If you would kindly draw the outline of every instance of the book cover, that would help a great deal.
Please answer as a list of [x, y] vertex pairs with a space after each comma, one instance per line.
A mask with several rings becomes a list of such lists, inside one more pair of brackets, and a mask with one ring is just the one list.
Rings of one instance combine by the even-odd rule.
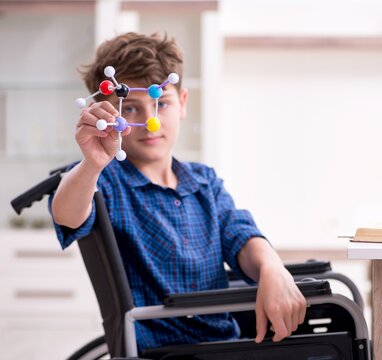
[[351, 240], [351, 241], [358, 242], [375, 242], [382, 243], [382, 229], [380, 228], [358, 228], [356, 231], [355, 235]]

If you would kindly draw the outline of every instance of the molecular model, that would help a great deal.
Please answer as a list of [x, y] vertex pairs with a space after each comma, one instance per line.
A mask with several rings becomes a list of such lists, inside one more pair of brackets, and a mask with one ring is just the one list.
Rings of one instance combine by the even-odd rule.
[[[106, 77], [111, 78], [112, 81], [108, 80], [102, 81], [97, 92], [90, 95], [86, 98], [79, 98], [74, 102], [81, 108], [86, 107], [87, 101], [92, 98], [101, 93], [104, 95], [111, 95], [114, 91], [119, 100], [119, 114], [112, 123], [107, 123], [105, 120], [101, 119], [97, 121], [96, 126], [99, 130], [105, 130], [109, 126], [113, 126], [114, 130], [118, 132], [118, 151], [116, 154], [116, 158], [119, 162], [125, 160], [126, 156], [126, 152], [122, 148], [122, 137], [121, 133], [129, 126], [142, 126], [152, 133], [158, 131], [160, 128], [160, 122], [158, 118], [158, 101], [163, 93], [163, 87], [169, 83], [172, 84], [176, 84], [179, 80], [178, 74], [172, 73], [168, 76], [167, 80], [161, 84], [153, 84], [147, 88], [129, 88], [126, 84], [118, 83], [114, 76], [115, 74], [115, 69], [111, 65], [104, 68], [104, 73]], [[127, 97], [131, 91], [136, 91], [147, 92], [149, 96], [155, 100], [155, 114], [144, 123], [129, 123], [121, 116], [122, 112], [122, 105], [123, 99]]]

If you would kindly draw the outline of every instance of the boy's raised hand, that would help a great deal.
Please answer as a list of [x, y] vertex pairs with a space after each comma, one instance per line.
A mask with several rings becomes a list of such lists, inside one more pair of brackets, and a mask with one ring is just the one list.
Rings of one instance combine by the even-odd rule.
[[[83, 154], [86, 161], [91, 163], [92, 165], [101, 170], [113, 159], [118, 150], [118, 133], [114, 130], [112, 126], [108, 126], [105, 130], [98, 130], [96, 124], [98, 120], [103, 119], [109, 122], [115, 122], [115, 117], [119, 115], [118, 111], [114, 107], [109, 101], [102, 101], [92, 104], [81, 112], [77, 125], [76, 136], [76, 140]], [[122, 136], [126, 136], [131, 132], [131, 128], [127, 127], [122, 133]]]

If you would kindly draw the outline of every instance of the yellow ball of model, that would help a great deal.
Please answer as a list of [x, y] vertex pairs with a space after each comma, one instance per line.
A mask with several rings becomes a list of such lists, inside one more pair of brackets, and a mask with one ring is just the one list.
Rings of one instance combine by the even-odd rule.
[[154, 117], [150, 117], [146, 122], [146, 129], [152, 133], [157, 131], [160, 129], [161, 125], [161, 124], [158, 118]]

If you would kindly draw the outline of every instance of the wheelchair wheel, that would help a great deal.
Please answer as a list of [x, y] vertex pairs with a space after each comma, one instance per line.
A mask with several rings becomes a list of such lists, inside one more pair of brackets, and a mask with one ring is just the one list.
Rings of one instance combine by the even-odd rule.
[[100, 336], [82, 347], [69, 357], [67, 360], [93, 360], [110, 359], [110, 358], [104, 336]]

